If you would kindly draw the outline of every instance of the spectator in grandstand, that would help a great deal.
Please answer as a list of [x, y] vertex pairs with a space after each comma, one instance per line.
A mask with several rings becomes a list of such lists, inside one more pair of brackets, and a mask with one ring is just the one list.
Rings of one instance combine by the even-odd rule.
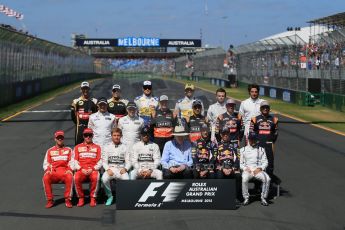
[[340, 64], [340, 60], [338, 56], [337, 55], [334, 61], [334, 65], [336, 69], [339, 69]]
[[250, 179], [255, 178], [259, 180], [264, 184], [262, 184], [261, 201], [261, 205], [268, 206], [266, 199], [268, 195], [270, 183], [270, 178], [266, 172], [264, 171], [268, 164], [265, 151], [262, 147], [260, 147], [256, 144], [257, 140], [257, 136], [251, 132], [248, 136], [249, 145], [246, 146], [240, 149], [240, 156], [241, 154], [240, 163], [240, 167], [242, 171], [242, 193], [244, 200], [243, 205], [248, 205], [249, 203], [248, 183]]
[[84, 142], [75, 146], [74, 151], [74, 168], [76, 171], [74, 177], [75, 187], [77, 195], [79, 199], [77, 206], [80, 207], [84, 205], [84, 193], [82, 183], [86, 181], [90, 181], [90, 206], [95, 207], [97, 203], [96, 201], [99, 185], [98, 187], [100, 175], [99, 171], [102, 166], [101, 151], [101, 147], [98, 145], [93, 143], [93, 132], [91, 128], [86, 128], [83, 132]]
[[191, 116], [186, 118], [184, 123], [186, 124], [186, 128], [189, 133], [190, 141], [193, 142], [200, 138], [201, 136], [201, 127], [204, 125], [209, 126], [208, 119], [204, 117], [201, 113], [203, 106], [201, 101], [199, 100], [194, 100], [192, 104], [193, 113]]
[[122, 132], [120, 128], [115, 128], [111, 130], [112, 142], [105, 146], [103, 150], [102, 164], [105, 171], [102, 176], [102, 180], [105, 190], [106, 194], [108, 198], [106, 202], [106, 206], [112, 205], [113, 200], [113, 195], [111, 189], [110, 181], [114, 179], [128, 180], [129, 178], [128, 172], [131, 166], [129, 148], [121, 143]]
[[138, 178], [145, 179], [156, 178], [154, 179], [160, 180], [163, 178], [162, 171], [158, 169], [160, 165], [161, 156], [159, 148], [157, 144], [150, 141], [149, 131], [149, 127], [144, 127], [141, 131], [141, 141], [134, 144], [132, 150], [131, 157], [131, 161], [133, 165], [134, 169], [131, 171], [130, 176], [131, 180], [134, 180]]
[[[181, 99], [178, 100], [175, 106], [174, 115], [175, 116], [178, 118], [180, 126], [181, 125], [186, 125], [181, 123], [183, 122], [182, 120], [183, 118], [186, 119], [193, 115], [192, 103], [196, 100], [193, 96], [194, 92], [194, 88], [195, 88], [193, 84], [187, 83], [185, 86], [185, 97]], [[201, 114], [204, 114], [204, 106], [202, 106], [202, 109]]]
[[101, 97], [100, 99], [99, 97], [97, 104], [98, 108], [98, 112], [90, 115], [88, 125], [88, 127], [92, 129], [94, 134], [93, 141], [96, 144], [100, 145], [102, 150], [103, 150], [104, 146], [111, 142], [112, 141], [111, 134], [111, 130], [115, 127], [116, 123], [115, 116], [107, 111], [108, 107], [107, 99], [103, 97]]
[[224, 126], [220, 132], [221, 140], [218, 144], [218, 149], [216, 157], [215, 155], [216, 169], [216, 175], [217, 179], [234, 178], [236, 179], [236, 183], [237, 197], [238, 200], [242, 200], [241, 195], [241, 177], [239, 163], [239, 158], [237, 155], [237, 148], [235, 148], [233, 144], [230, 140], [230, 127]]
[[161, 162], [163, 169], [163, 177], [166, 179], [192, 179], [192, 172], [190, 168], [193, 162], [191, 155], [191, 142], [186, 138], [188, 134], [183, 126], [176, 126], [173, 134], [175, 138], [173, 140], [169, 141], [165, 144], [161, 160]]
[[129, 147], [132, 147], [136, 142], [140, 141], [140, 131], [144, 126], [144, 120], [140, 117], [137, 116], [137, 107], [135, 103], [133, 102], [128, 102], [127, 107], [127, 112], [128, 114], [124, 117], [120, 118], [118, 122], [118, 128], [120, 128], [121, 129], [123, 134], [121, 142], [123, 143]]
[[274, 148], [274, 144], [277, 139], [278, 135], [278, 118], [274, 116], [270, 115], [270, 106], [267, 100], [260, 103], [260, 110], [261, 114], [251, 119], [251, 132], [255, 133], [257, 137], [259, 146], [265, 149], [266, 156], [268, 161], [268, 166], [266, 169], [266, 171], [273, 180], [274, 162], [274, 154], [273, 150]]
[[94, 98], [90, 98], [90, 87], [89, 83], [85, 81], [81, 83], [81, 93], [82, 95], [78, 98], [73, 100], [71, 107], [71, 117], [76, 126], [75, 129], [75, 145], [79, 144], [83, 142], [83, 130], [87, 127], [89, 119], [89, 116], [93, 113], [97, 112], [97, 105], [96, 107], [97, 100]]
[[154, 112], [157, 109], [158, 105], [158, 98], [152, 96], [152, 85], [151, 81], [144, 81], [143, 84], [143, 95], [139, 96], [134, 99], [134, 101], [136, 104], [138, 109], [139, 115], [144, 121], [145, 126], [149, 126]]
[[116, 121], [118, 121], [118, 119], [126, 115], [127, 115], [126, 107], [128, 103], [128, 100], [121, 98], [121, 86], [117, 84], [114, 84], [112, 88], [112, 98], [108, 99], [108, 111], [116, 116]]
[[207, 125], [203, 125], [201, 128], [201, 137], [197, 141], [192, 143], [192, 156], [194, 168], [193, 171], [193, 175], [195, 179], [206, 179], [204, 178], [214, 179], [215, 175], [214, 174], [214, 160], [217, 155], [217, 145], [216, 143], [211, 141], [209, 129]]
[[226, 127], [227, 129], [228, 127], [230, 132], [229, 135], [230, 141], [234, 146], [235, 149], [239, 148], [240, 144], [240, 142], [243, 138], [244, 128], [241, 115], [237, 112], [235, 111], [236, 101], [232, 99], [228, 99], [226, 102], [226, 112], [218, 116], [216, 123], [216, 130], [215, 128], [217, 140], [221, 140], [221, 137], [219, 131]]
[[72, 194], [73, 180], [73, 174], [72, 170], [73, 166], [72, 153], [72, 149], [64, 145], [64, 132], [61, 130], [59, 130], [54, 133], [55, 141], [55, 145], [47, 150], [43, 163], [44, 175], [42, 180], [45, 194], [47, 201], [46, 208], [50, 208], [54, 206], [54, 203], [52, 189], [52, 183], [58, 183], [63, 182], [65, 185], [65, 190], [64, 194], [65, 202], [66, 207], [72, 208], [71, 198]]
[[320, 62], [321, 64], [320, 58], [318, 55], [315, 62], [316, 68], [318, 71], [320, 68]]
[[163, 151], [163, 149], [166, 142], [172, 139], [172, 136], [173, 128], [176, 124], [176, 120], [173, 115], [171, 111], [168, 107], [168, 96], [164, 95], [161, 95], [159, 99], [159, 107], [155, 112], [152, 120], [151, 121], [150, 130], [151, 128], [151, 133], [153, 132], [154, 141], [159, 147], [161, 154]]
[[256, 84], [252, 84], [248, 85], [248, 90], [250, 97], [242, 102], [240, 106], [239, 113], [242, 117], [245, 129], [244, 130], [244, 134], [247, 138], [249, 131], [249, 129], [251, 118], [256, 116], [260, 114], [260, 104], [263, 100], [259, 98], [259, 86]]

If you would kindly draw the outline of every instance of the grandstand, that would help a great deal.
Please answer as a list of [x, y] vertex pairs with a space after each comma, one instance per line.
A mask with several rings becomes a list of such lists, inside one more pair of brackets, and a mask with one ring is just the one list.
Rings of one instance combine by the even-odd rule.
[[135, 59], [129, 59], [123, 58], [121, 59], [110, 59], [111, 66], [111, 70], [114, 72], [134, 72], [149, 73], [153, 73], [157, 74], [159, 73], [164, 74], [168, 74], [168, 73], [172, 74], [174, 71], [174, 65], [173, 60], [169, 59], [141, 58]]
[[345, 94], [345, 72], [340, 70], [344, 69], [345, 45], [345, 37], [344, 18], [345, 14], [341, 13], [323, 18], [309, 21], [311, 27], [305, 27], [298, 31], [288, 31], [271, 36], [249, 44], [245, 44], [235, 48], [234, 50], [239, 60], [238, 67], [239, 79], [244, 82], [251, 82], [255, 81], [260, 84], [274, 86], [287, 89], [319, 93], [330, 93]]

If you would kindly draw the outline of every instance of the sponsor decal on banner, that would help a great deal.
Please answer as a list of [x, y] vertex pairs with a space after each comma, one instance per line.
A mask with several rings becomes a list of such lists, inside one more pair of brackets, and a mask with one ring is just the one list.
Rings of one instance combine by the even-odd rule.
[[126, 37], [124, 38], [118, 38], [118, 46], [123, 47], [159, 47], [160, 45], [160, 39], [158, 38], [140, 37]]
[[226, 180], [197, 180], [197, 182], [194, 180], [161, 180], [157, 181], [149, 180], [125, 181], [117, 181], [116, 189], [117, 195], [117, 209], [189, 209], [201, 209], [205, 208], [212, 209], [235, 209], [235, 199], [236, 195], [235, 188], [235, 179], [228, 179]]
[[276, 89], [272, 88], [269, 90], [269, 94], [271, 98], [276, 98]]
[[291, 102], [291, 95], [290, 91], [283, 91], [283, 101], [290, 102]]
[[201, 47], [201, 40], [199, 39], [161, 39], [161, 46], [164, 47]]
[[151, 37], [122, 37], [124, 38], [110, 39], [81, 39], [79, 38], [75, 39], [75, 45], [78, 46], [110, 46], [117, 47], [115, 46], [124, 47], [201, 47], [201, 39], [163, 39]]
[[96, 46], [105, 47], [116, 46], [116, 39], [76, 39], [75, 41], [76, 46]]
[[265, 88], [264, 87], [260, 87], [259, 91], [259, 95], [262, 96], [266, 95], [265, 94]]

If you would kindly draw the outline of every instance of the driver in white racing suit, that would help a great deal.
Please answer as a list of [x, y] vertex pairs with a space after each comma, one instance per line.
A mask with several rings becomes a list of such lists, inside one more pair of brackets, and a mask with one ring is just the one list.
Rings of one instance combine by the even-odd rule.
[[118, 122], [118, 126], [122, 131], [123, 136], [122, 137], [121, 142], [128, 146], [128, 147], [132, 147], [136, 142], [140, 141], [140, 132], [141, 130], [144, 126], [144, 120], [136, 115], [137, 109], [136, 104], [133, 102], [128, 102], [127, 106], [127, 110], [128, 114], [124, 117], [120, 118]]
[[97, 103], [98, 107], [98, 112], [90, 115], [88, 125], [88, 127], [92, 129], [94, 134], [93, 141], [96, 144], [100, 145], [103, 153], [103, 149], [106, 144], [111, 143], [112, 138], [111, 137], [111, 130], [115, 127], [116, 123], [115, 115], [112, 114], [108, 112], [107, 108], [108, 104], [106, 98], [102, 97], [101, 99], [100, 97]]
[[259, 86], [256, 84], [250, 84], [252, 85], [248, 85], [248, 90], [250, 97], [242, 102], [240, 106], [239, 113], [242, 117], [243, 123], [245, 128], [244, 130], [244, 134], [247, 139], [247, 137], [249, 132], [251, 120], [252, 117], [255, 117], [261, 114], [260, 109], [260, 104], [263, 100], [259, 98]]
[[130, 175], [131, 180], [134, 180], [138, 178], [146, 179], [153, 178], [160, 180], [163, 178], [162, 171], [158, 169], [160, 163], [161, 157], [159, 147], [157, 144], [150, 141], [149, 132], [149, 127], [144, 127], [141, 132], [141, 141], [133, 145], [131, 157], [131, 162], [134, 168], [131, 172]]
[[131, 166], [128, 147], [121, 143], [122, 131], [118, 128], [114, 128], [111, 132], [112, 142], [104, 147], [104, 152], [102, 160], [102, 164], [105, 171], [102, 176], [102, 181], [104, 185], [105, 191], [108, 198], [106, 202], [106, 206], [112, 205], [113, 197], [110, 182], [113, 179], [129, 180], [129, 176], [128, 172]]
[[249, 200], [248, 183], [250, 179], [255, 178], [262, 182], [261, 205], [268, 206], [266, 199], [268, 195], [270, 183], [270, 178], [266, 172], [264, 171], [268, 165], [268, 161], [266, 156], [265, 149], [257, 145], [257, 137], [255, 133], [250, 133], [248, 136], [249, 145], [246, 146], [240, 149], [240, 168], [242, 171], [242, 193], [244, 200], [243, 205], [249, 205]]

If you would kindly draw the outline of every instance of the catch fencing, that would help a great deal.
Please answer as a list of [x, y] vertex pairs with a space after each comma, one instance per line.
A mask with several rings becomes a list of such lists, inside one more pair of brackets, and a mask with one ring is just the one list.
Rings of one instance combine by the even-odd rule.
[[0, 106], [7, 105], [16, 102], [62, 85], [96, 76], [97, 73], [104, 73], [107, 66], [101, 62], [94, 63], [94, 58], [71, 48], [47, 41], [30, 35], [0, 27]]

